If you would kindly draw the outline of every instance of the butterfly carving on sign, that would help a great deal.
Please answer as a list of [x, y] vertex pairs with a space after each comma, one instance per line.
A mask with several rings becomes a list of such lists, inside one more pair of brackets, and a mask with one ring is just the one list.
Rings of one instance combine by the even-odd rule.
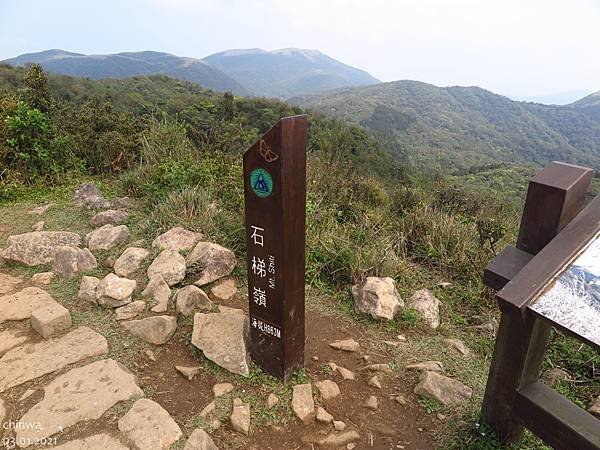
[[271, 148], [269, 146], [263, 139], [261, 139], [259, 145], [259, 152], [260, 154], [266, 162], [270, 163], [277, 160], [279, 157], [278, 153], [273, 152]]

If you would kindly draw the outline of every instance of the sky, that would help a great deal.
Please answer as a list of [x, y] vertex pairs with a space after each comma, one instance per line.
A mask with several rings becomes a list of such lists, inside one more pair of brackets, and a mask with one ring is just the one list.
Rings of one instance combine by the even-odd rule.
[[291, 47], [316, 49], [347, 64], [366, 70], [382, 81], [405, 79], [419, 80], [441, 86], [457, 85], [478, 86], [515, 98], [570, 96], [578, 97], [600, 89], [600, 0], [230, 0], [0, 0], [0, 60], [26, 53], [55, 48], [89, 54], [97, 54], [144, 50], [164, 51], [178, 55], [200, 58], [224, 50], [238, 48], [261, 48], [268, 50]]

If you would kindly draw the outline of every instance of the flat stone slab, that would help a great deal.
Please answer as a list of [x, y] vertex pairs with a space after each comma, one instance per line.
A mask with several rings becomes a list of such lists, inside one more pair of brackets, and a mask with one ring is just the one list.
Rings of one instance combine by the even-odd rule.
[[133, 406], [128, 413], [118, 421], [118, 427], [128, 441], [138, 450], [166, 450], [183, 435], [179, 427], [166, 410], [161, 407], [158, 403], [148, 399], [139, 399]]
[[3, 295], [13, 291], [23, 282], [23, 279], [20, 277], [11, 276], [10, 274], [0, 273], [0, 295]]
[[71, 441], [51, 448], [54, 450], [129, 450], [129, 447], [125, 446], [117, 439], [107, 434], [100, 434], [81, 439]]
[[81, 243], [81, 237], [76, 233], [61, 231], [37, 231], [10, 236], [7, 240], [7, 246], [0, 255], [7, 261], [23, 264], [29, 266], [36, 266], [50, 263], [53, 261], [56, 248], [62, 246], [68, 246], [79, 247]]
[[55, 303], [52, 305], [46, 306], [33, 312], [31, 316], [31, 324], [33, 329], [44, 338], [49, 338], [69, 329], [71, 327], [72, 323], [70, 312], [60, 304]]
[[36, 343], [28, 344], [9, 350], [0, 360], [0, 393], [34, 379], [61, 369], [69, 365], [87, 358], [101, 355], [108, 352], [108, 343], [103, 336], [87, 327], [80, 327], [63, 336]]
[[[107, 359], [94, 362], [85, 366], [73, 369], [57, 378], [44, 387], [44, 398], [23, 415], [16, 427], [16, 440], [32, 441], [47, 438], [72, 426], [81, 422], [98, 419], [109, 409], [117, 403], [144, 394], [135, 381], [135, 376], [113, 359]], [[36, 423], [36, 427], [27, 427], [26, 424]]]
[[227, 313], [214, 313], [210, 314], [196, 313], [194, 317], [194, 323], [191, 342], [195, 346], [203, 351], [205, 357], [231, 372], [245, 376], [249, 376], [248, 340], [249, 342], [248, 320], [245, 314]]
[[29, 335], [27, 334], [25, 330], [17, 329], [11, 329], [0, 332], [0, 355], [11, 349], [29, 341], [30, 339]]
[[29, 287], [17, 292], [0, 297], [0, 323], [5, 321], [29, 319], [34, 311], [45, 307], [55, 305], [55, 300], [45, 291], [36, 287]]

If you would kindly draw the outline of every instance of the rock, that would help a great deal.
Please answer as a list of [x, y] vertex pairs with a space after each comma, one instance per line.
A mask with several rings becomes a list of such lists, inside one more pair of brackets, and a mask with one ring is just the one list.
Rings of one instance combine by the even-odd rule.
[[354, 380], [355, 376], [354, 372], [350, 371], [350, 370], [340, 366], [337, 366], [335, 370], [337, 370], [344, 380]]
[[96, 291], [96, 298], [98, 305], [105, 306], [116, 308], [122, 306], [131, 302], [131, 297], [137, 286], [137, 281], [119, 277], [112, 273], [110, 273], [99, 282]]
[[16, 329], [10, 329], [0, 332], [0, 354], [2, 354], [9, 350], [22, 344], [30, 340], [28, 333], [24, 330]]
[[349, 352], [353, 352], [357, 351], [360, 347], [360, 344], [353, 339], [348, 339], [344, 340], [340, 340], [330, 343], [329, 346], [336, 349], [345, 351]]
[[56, 303], [54, 299], [45, 291], [36, 287], [29, 287], [12, 294], [8, 294], [0, 297], [0, 322], [29, 319], [34, 311], [39, 309]]
[[333, 421], [333, 416], [327, 412], [324, 408], [320, 407], [317, 407], [316, 414], [316, 419], [318, 422], [325, 423], [332, 423]]
[[0, 273], [0, 295], [3, 295], [13, 291], [20, 285], [22, 284], [23, 280], [21, 277], [12, 276], [4, 273]]
[[336, 397], [340, 395], [340, 390], [337, 384], [330, 380], [324, 380], [315, 383], [315, 385], [319, 391], [322, 399], [325, 400], [329, 400]]
[[120, 210], [109, 209], [98, 213], [93, 216], [90, 223], [94, 226], [102, 226], [108, 224], [115, 225], [119, 225], [125, 222], [129, 215], [126, 211]]
[[270, 409], [274, 407], [279, 401], [279, 398], [275, 395], [272, 393], [270, 393], [267, 399], [267, 407]]
[[[138, 386], [133, 375], [113, 359], [107, 359], [94, 362], [85, 366], [73, 369], [66, 373], [59, 376], [44, 387], [44, 398], [22, 417], [15, 428], [17, 440], [28, 440], [43, 439], [51, 436], [81, 422], [98, 419], [109, 409], [119, 402], [127, 400], [137, 395], [143, 395], [143, 391]], [[36, 427], [29, 427], [24, 424], [36, 423]]]
[[201, 366], [188, 367], [184, 366], [175, 366], [175, 369], [181, 373], [184, 377], [191, 381], [200, 372], [202, 368]]
[[343, 431], [346, 427], [346, 423], [342, 421], [335, 421], [335, 420], [333, 421], [334, 429], [337, 431]]
[[232, 413], [230, 417], [231, 426], [234, 431], [247, 435], [249, 431], [250, 425], [250, 404], [242, 402], [242, 400], [236, 397], [233, 401], [233, 406]]
[[409, 403], [408, 402], [404, 396], [405, 395], [400, 394], [395, 397], [396, 402], [397, 402], [402, 405], [405, 406]]
[[152, 247], [159, 250], [172, 250], [176, 252], [185, 251], [189, 251], [193, 249], [203, 236], [199, 233], [193, 232], [180, 227], [175, 227], [157, 237], [152, 243]]
[[220, 313], [235, 314], [239, 314], [243, 316], [245, 316], [245, 312], [242, 310], [237, 308], [233, 308], [221, 305], [218, 305], [218, 310]]
[[292, 404], [292, 408], [296, 416], [306, 425], [307, 425], [313, 421], [315, 417], [315, 407], [312, 392], [312, 387], [310, 383], [308, 384], [299, 384], [293, 387]]
[[26, 382], [56, 371], [86, 358], [102, 355], [108, 353], [108, 345], [106, 340], [103, 336], [87, 327], [80, 327], [63, 336], [25, 345], [11, 349], [0, 359], [0, 393], [12, 387], [20, 385]]
[[92, 251], [103, 250], [110, 250], [126, 242], [129, 237], [129, 230], [127, 226], [123, 225], [115, 226], [107, 224], [87, 234], [85, 240], [89, 249]]
[[397, 338], [400, 343], [404, 343], [407, 342], [407, 339], [405, 335], [401, 334], [397, 336]]
[[408, 307], [417, 311], [428, 325], [431, 329], [437, 329], [440, 323], [439, 301], [428, 289], [423, 289], [414, 293], [408, 303]]
[[85, 271], [93, 269], [97, 267], [97, 261], [93, 254], [87, 249], [83, 249], [67, 246], [62, 246], [56, 248], [53, 264], [53, 272], [67, 279], [73, 278], [74, 275], [81, 271]]
[[60, 304], [54, 303], [36, 310], [31, 314], [31, 324], [33, 329], [44, 338], [48, 338], [57, 335], [70, 328], [72, 323], [70, 312]]
[[222, 383], [218, 384], [213, 385], [213, 393], [214, 397], [219, 397], [229, 393], [233, 391], [235, 389], [234, 388], [233, 384], [229, 383]]
[[186, 316], [191, 315], [195, 310], [206, 311], [210, 311], [213, 305], [206, 293], [199, 288], [193, 285], [189, 285], [177, 291], [176, 296], [176, 309], [177, 313]]
[[128, 277], [139, 269], [141, 264], [150, 254], [150, 252], [142, 248], [136, 247], [128, 247], [115, 262], [113, 266], [116, 274], [122, 277]]
[[145, 311], [146, 305], [144, 301], [139, 300], [115, 309], [115, 320], [119, 321], [126, 320], [130, 320], [136, 317]]
[[179, 427], [166, 410], [165, 410], [157, 403], [151, 400], [145, 399], [139, 399], [133, 406], [128, 413], [118, 421], [118, 428], [132, 445], [139, 450], [168, 450], [183, 434]]
[[53, 281], [55, 274], [52, 272], [41, 272], [33, 275], [31, 280], [33, 284], [44, 285], [49, 285]]
[[373, 410], [377, 410], [378, 408], [378, 401], [376, 396], [371, 395], [366, 401], [364, 405], [367, 408]]
[[454, 406], [470, 399], [473, 393], [472, 389], [457, 380], [452, 379], [434, 372], [427, 371], [422, 373], [419, 383], [414, 389], [414, 393], [420, 395], [430, 397], [448, 406]]
[[154, 362], [156, 362], [156, 358], [154, 352], [150, 350], [147, 350], [145, 353], [146, 357], [150, 360]]
[[169, 341], [175, 332], [177, 327], [177, 321], [175, 317], [169, 316], [151, 316], [143, 319], [121, 322], [122, 326], [134, 335], [152, 344], [161, 345]]
[[600, 396], [598, 396], [594, 402], [590, 405], [587, 411], [591, 414], [599, 418], [600, 418]]
[[201, 269], [198, 280], [193, 284], [200, 286], [210, 283], [228, 275], [232, 272], [236, 264], [236, 259], [234, 253], [230, 250], [216, 244], [208, 242], [199, 242], [194, 248], [187, 258], [187, 265], [190, 267], [200, 264]]
[[167, 312], [169, 302], [171, 295], [171, 290], [169, 286], [161, 275], [155, 275], [150, 280], [148, 284], [142, 293], [143, 296], [154, 300], [155, 304], [150, 310], [154, 312]]
[[360, 435], [356, 431], [352, 430], [347, 432], [337, 433], [331, 433], [326, 437], [320, 440], [318, 443], [321, 447], [326, 448], [338, 448], [346, 445], [347, 444], [360, 439]]
[[391, 278], [368, 277], [364, 283], [355, 285], [351, 288], [357, 310], [363, 313], [370, 314], [375, 320], [392, 320], [395, 316], [404, 306], [404, 302], [397, 291], [395, 285], [395, 281]]
[[95, 184], [90, 182], [83, 185], [80, 188], [76, 190], [74, 199], [76, 206], [91, 209], [100, 209], [109, 208], [110, 204], [104, 197], [100, 190], [96, 186]]
[[232, 313], [214, 313], [210, 314], [196, 313], [194, 317], [194, 323], [191, 343], [204, 352], [205, 357], [231, 372], [245, 376], [249, 376], [249, 364], [248, 351], [249, 329], [248, 320], [245, 315]]
[[219, 450], [210, 436], [201, 428], [198, 428], [193, 431], [188, 440], [183, 450]]
[[459, 352], [464, 356], [468, 356], [470, 355], [470, 351], [468, 347], [464, 344], [464, 342], [458, 339], [451, 339], [447, 338], [449, 339], [443, 339], [442, 342], [449, 347], [456, 349]]
[[52, 205], [53, 207], [53, 203], [48, 203], [48, 204], [38, 207], [28, 211], [27, 213], [33, 215], [41, 215], [48, 211], [48, 210]]
[[38, 232], [31, 232], [8, 237], [7, 242], [7, 246], [0, 255], [7, 261], [22, 264], [29, 266], [37, 266], [52, 263], [56, 249], [62, 246], [67, 246], [78, 247], [81, 243], [81, 237], [75, 233], [60, 231], [40, 231]]
[[570, 379], [569, 373], [563, 369], [555, 367], [548, 370], [544, 373], [542, 377], [542, 381], [547, 385], [553, 388], [555, 384], [560, 381], [566, 381]]
[[399, 342], [395, 341], [391, 341], [385, 340], [382, 342], [390, 347], [397, 348], [399, 346]]
[[205, 418], [206, 418], [212, 415], [216, 410], [216, 404], [214, 400], [208, 404], [199, 414], [200, 417]]
[[381, 383], [378, 378], [376, 374], [369, 379], [367, 384], [378, 389], [381, 389], [382, 387]]
[[181, 282], [185, 278], [186, 270], [186, 262], [184, 257], [177, 252], [172, 250], [163, 250], [152, 263], [149, 267], [147, 272], [149, 280], [151, 280], [157, 275], [161, 275], [169, 286], [173, 286]]
[[133, 200], [128, 197], [118, 197], [120, 198], [115, 198], [110, 201], [110, 208], [118, 210], [124, 210], [132, 207], [134, 203]]
[[113, 437], [107, 434], [100, 434], [67, 442], [52, 448], [54, 450], [129, 450], [129, 448]]
[[488, 333], [495, 333], [496, 329], [498, 328], [498, 324], [496, 320], [495, 319], [491, 319], [487, 321], [478, 325], [468, 327], [475, 330], [482, 331]]
[[442, 373], [444, 370], [442, 362], [438, 361], [424, 361], [426, 362], [415, 363], [406, 365], [405, 368], [407, 370], [428, 371]]
[[34, 224], [31, 226], [32, 231], [36, 232], [43, 231], [45, 225], [45, 221], [39, 221]]
[[210, 296], [216, 301], [228, 301], [232, 299], [236, 295], [238, 291], [234, 280], [230, 278], [220, 281], [211, 288], [210, 292]]
[[97, 295], [97, 288], [100, 282], [99, 278], [87, 276], [82, 276], [81, 282], [77, 297], [79, 299], [90, 301], [96, 303]]
[[443, 289], [446, 289], [452, 286], [452, 283], [450, 282], [445, 281], [441, 281], [437, 283], [437, 286]]
[[388, 374], [393, 374], [393, 370], [390, 368], [388, 364], [384, 364], [381, 363], [377, 364], [373, 364], [366, 366], [366, 369], [373, 372], [380, 372]]

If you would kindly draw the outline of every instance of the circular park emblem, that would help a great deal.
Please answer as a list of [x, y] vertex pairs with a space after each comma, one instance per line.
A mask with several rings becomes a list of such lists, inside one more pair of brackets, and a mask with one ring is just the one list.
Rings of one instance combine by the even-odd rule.
[[273, 181], [271, 176], [265, 169], [261, 168], [256, 168], [251, 172], [250, 177], [250, 185], [253, 191], [257, 196], [262, 198], [267, 197], [272, 193], [273, 189]]

